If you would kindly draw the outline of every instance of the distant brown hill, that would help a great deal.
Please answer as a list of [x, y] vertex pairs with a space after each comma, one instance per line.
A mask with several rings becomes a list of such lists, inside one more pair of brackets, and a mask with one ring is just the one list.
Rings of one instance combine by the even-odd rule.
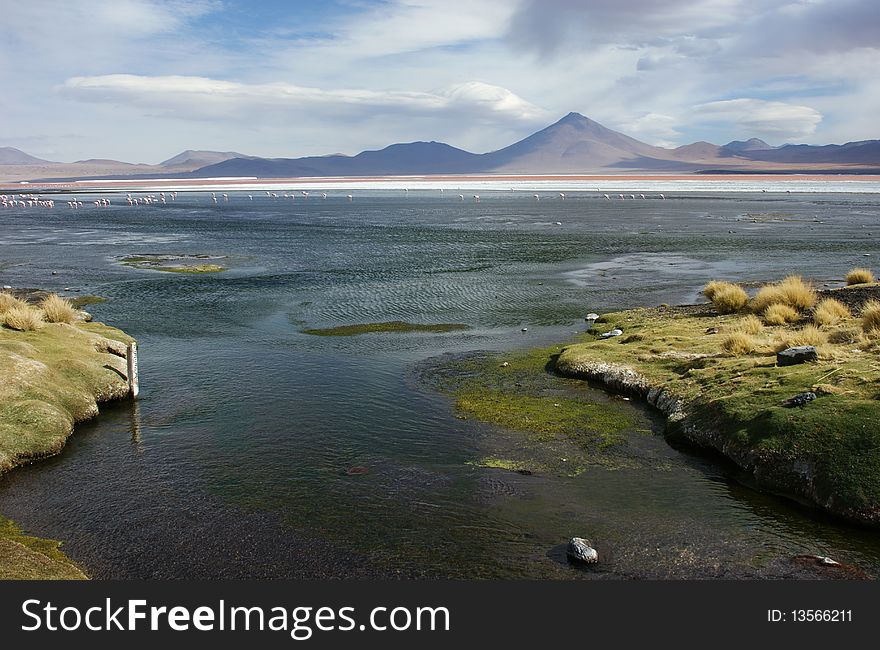
[[799, 171], [824, 166], [847, 168], [855, 165], [880, 168], [880, 141], [823, 146], [787, 145], [775, 148], [757, 138], [720, 145], [699, 142], [673, 149], [654, 146], [608, 128], [578, 113], [570, 113], [557, 122], [507, 147], [489, 153], [475, 154], [438, 142], [419, 142], [396, 144], [377, 151], [369, 151], [353, 156], [336, 155], [321, 157], [264, 159], [231, 159], [196, 170], [192, 175], [199, 177], [246, 176], [263, 177], [289, 177], [493, 173], [525, 174], [590, 173], [617, 171], [694, 172], [709, 168], [721, 171]]
[[[340, 154], [294, 158], [261, 158], [230, 152], [187, 150], [157, 165], [133, 165], [116, 161], [92, 160], [68, 164], [48, 163], [11, 148], [0, 149], [0, 179], [47, 179], [97, 177], [129, 178], [188, 177], [248, 177], [271, 178], [332, 176], [339, 177], [450, 174], [567, 174], [647, 171], [652, 172], [786, 173], [803, 172], [880, 172], [880, 140], [869, 140], [838, 145], [786, 145], [774, 147], [756, 138], [719, 145], [702, 141], [671, 149], [651, 145], [604, 126], [574, 111], [547, 127], [513, 144], [492, 152], [476, 154], [437, 141], [400, 143], [350, 156]], [[13, 161], [37, 161], [3, 163], [4, 158]]]

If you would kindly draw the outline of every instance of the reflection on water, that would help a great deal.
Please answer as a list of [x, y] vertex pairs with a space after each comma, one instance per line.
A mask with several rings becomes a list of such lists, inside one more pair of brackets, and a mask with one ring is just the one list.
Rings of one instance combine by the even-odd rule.
[[[876, 534], [838, 525], [801, 507], [742, 487], [716, 461], [670, 448], [661, 438], [636, 430], [656, 427], [653, 417], [633, 404], [622, 405], [636, 424], [627, 437], [635, 461], [620, 467], [592, 466], [579, 475], [526, 475], [476, 467], [474, 460], [522, 443], [517, 434], [457, 419], [447, 398], [410, 379], [412, 367], [445, 353], [533, 346], [566, 340], [590, 311], [692, 299], [709, 276], [761, 281], [794, 271], [829, 281], [878, 251], [872, 232], [880, 212], [870, 195], [714, 195], [615, 203], [567, 192], [565, 201], [533, 201], [517, 192], [481, 193], [481, 203], [458, 202], [456, 197], [413, 191], [360, 193], [356, 201], [275, 201], [231, 193], [229, 202], [214, 206], [208, 194], [180, 195], [175, 203], [143, 209], [124, 207], [0, 215], [2, 283], [95, 293], [111, 299], [89, 309], [138, 338], [141, 352], [141, 400], [104, 406], [100, 419], [80, 425], [62, 455], [0, 477], [0, 511], [37, 534], [66, 540], [65, 549], [98, 577], [240, 576], [671, 577], [791, 575], [791, 555], [818, 552], [878, 573], [880, 549]], [[206, 277], [125, 269], [114, 262], [118, 256], [141, 253], [228, 254], [231, 271]], [[300, 333], [305, 328], [394, 320], [468, 323], [471, 331], [318, 338]], [[604, 555], [600, 570], [586, 575], [560, 562], [559, 546], [574, 534], [591, 537]], [[606, 398], [581, 385], [583, 400]], [[550, 444], [534, 453], [556, 453]]]

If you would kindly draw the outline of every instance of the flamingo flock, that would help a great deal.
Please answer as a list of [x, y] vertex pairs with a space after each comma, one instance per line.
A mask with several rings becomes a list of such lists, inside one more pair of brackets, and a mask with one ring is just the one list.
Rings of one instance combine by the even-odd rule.
[[[0, 208], [55, 208], [55, 200], [32, 194], [1, 194], [0, 199]], [[178, 191], [136, 196], [130, 193], [126, 194], [126, 201], [129, 206], [152, 206], [176, 201]], [[616, 198], [620, 200], [647, 200], [655, 198], [663, 200], [668, 198], [662, 193], [652, 196], [641, 193], [618, 193], [614, 195], [602, 192], [596, 187], [596, 192], [605, 200], [611, 201]], [[285, 199], [294, 200], [299, 196], [308, 200], [309, 192], [302, 189], [298, 192], [290, 191], [282, 194], [266, 191], [266, 197], [272, 199]], [[216, 205], [221, 201], [230, 202], [229, 193], [211, 192], [211, 202]], [[108, 197], [91, 201], [96, 208], [107, 207], [112, 204]], [[68, 207], [74, 209], [82, 208], [85, 204], [75, 196], [67, 202]], [[531, 195], [536, 202], [543, 198], [538, 192]], [[472, 194], [473, 202], [480, 202], [481, 198], [479, 194]], [[565, 193], [560, 192], [556, 195], [563, 201], [567, 198]], [[327, 192], [320, 192], [322, 200], [328, 198]], [[344, 197], [350, 202], [354, 198], [352, 194], [348, 194]], [[465, 201], [465, 194], [458, 194], [458, 200]], [[404, 195], [409, 197], [409, 188], [403, 188]], [[253, 201], [255, 196], [247, 194], [248, 200]], [[441, 187], [440, 192], [444, 191]]]
[[14, 194], [8, 196], [4, 194], [0, 196], [0, 208], [5, 208], [26, 207], [30, 208], [35, 207], [50, 208], [54, 208], [54, 200], [45, 200], [41, 197], [31, 194], [20, 194], [18, 197]]

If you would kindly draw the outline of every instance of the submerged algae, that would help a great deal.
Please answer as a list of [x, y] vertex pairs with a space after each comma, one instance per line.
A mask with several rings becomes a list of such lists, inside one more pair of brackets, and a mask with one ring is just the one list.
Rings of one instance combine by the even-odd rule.
[[421, 324], [402, 321], [389, 321], [384, 322], [347, 325], [325, 328], [312, 328], [301, 330], [306, 334], [321, 336], [354, 336], [369, 333], [402, 333], [419, 332], [442, 333], [469, 329], [469, 325], [452, 323]]

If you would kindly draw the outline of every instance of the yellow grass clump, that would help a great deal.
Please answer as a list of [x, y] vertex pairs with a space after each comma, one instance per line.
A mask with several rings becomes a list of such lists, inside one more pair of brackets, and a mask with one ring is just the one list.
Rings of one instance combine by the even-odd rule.
[[741, 332], [733, 332], [729, 334], [722, 340], [721, 345], [722, 350], [733, 356], [741, 356], [752, 353], [757, 348], [757, 342], [751, 335]]
[[841, 302], [832, 298], [827, 298], [819, 303], [814, 311], [813, 318], [814, 323], [818, 326], [831, 326], [835, 325], [851, 316], [849, 309]]
[[765, 324], [772, 326], [784, 325], [797, 321], [800, 317], [799, 313], [793, 308], [784, 304], [775, 303], [768, 306], [763, 313], [763, 320]]
[[25, 302], [6, 292], [0, 292], [0, 314], [1, 314], [14, 307], [21, 307], [26, 305]]
[[845, 278], [847, 285], [867, 284], [875, 282], [875, 277], [872, 271], [866, 268], [854, 268], [848, 272]]
[[811, 284], [804, 280], [801, 276], [792, 275], [773, 285], [767, 285], [760, 290], [752, 301], [752, 310], [758, 313], [764, 312], [770, 306], [776, 304], [786, 305], [801, 312], [813, 307], [817, 300], [817, 293]]
[[742, 310], [748, 303], [749, 299], [748, 295], [744, 289], [738, 285], [730, 283], [718, 283], [720, 286], [715, 287], [712, 291], [712, 297], [710, 298], [716, 310], [721, 314], [728, 314], [735, 313]]
[[867, 333], [875, 334], [880, 333], [880, 303], [876, 300], [870, 300], [864, 304], [861, 311], [862, 329]]
[[718, 290], [726, 286], [731, 286], [731, 283], [723, 281], [713, 280], [708, 283], [705, 286], [702, 290], [703, 295], [708, 299], [712, 301], [715, 294]]
[[42, 301], [40, 306], [45, 314], [45, 319], [51, 323], [65, 323], [70, 324], [74, 322], [78, 319], [78, 312], [67, 299], [60, 297], [56, 294], [50, 294]]
[[28, 305], [14, 306], [6, 311], [2, 316], [4, 325], [9, 328], [20, 331], [33, 331], [39, 329], [43, 326], [43, 315], [42, 311]]
[[778, 352], [791, 347], [806, 346], [813, 346], [818, 347], [828, 344], [828, 335], [824, 332], [814, 325], [805, 325], [802, 329], [787, 333], [778, 340], [774, 350]]
[[738, 332], [750, 335], [755, 335], [759, 333], [763, 330], [764, 326], [760, 319], [753, 315], [747, 315], [733, 324], [727, 329], [727, 333], [733, 334]]

